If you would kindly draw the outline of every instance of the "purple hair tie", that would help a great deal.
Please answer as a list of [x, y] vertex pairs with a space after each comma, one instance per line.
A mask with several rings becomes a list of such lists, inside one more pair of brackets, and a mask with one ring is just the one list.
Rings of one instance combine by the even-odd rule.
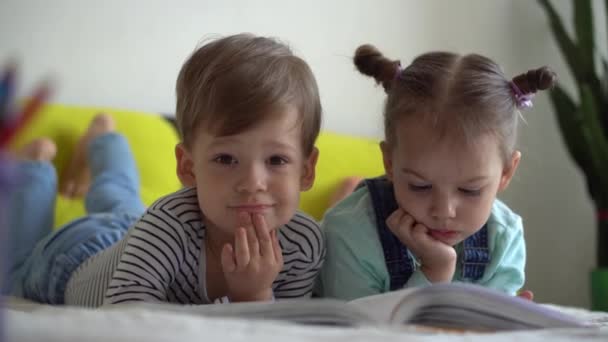
[[518, 86], [512, 81], [509, 82], [512, 91], [513, 91], [516, 102], [517, 108], [532, 108], [533, 106], [532, 99], [535, 95], [532, 93], [528, 94], [524, 94]]

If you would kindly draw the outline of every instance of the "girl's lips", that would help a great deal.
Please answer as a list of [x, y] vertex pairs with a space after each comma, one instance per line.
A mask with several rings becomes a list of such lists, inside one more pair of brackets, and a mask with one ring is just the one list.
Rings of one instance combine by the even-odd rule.
[[429, 229], [429, 234], [434, 238], [439, 240], [450, 239], [457, 236], [458, 232], [457, 231], [449, 230], [443, 230]]

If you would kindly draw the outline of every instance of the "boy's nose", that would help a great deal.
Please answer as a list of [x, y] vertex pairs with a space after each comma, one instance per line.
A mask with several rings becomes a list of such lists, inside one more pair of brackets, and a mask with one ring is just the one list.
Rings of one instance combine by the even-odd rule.
[[252, 193], [261, 191], [265, 191], [267, 188], [267, 179], [265, 169], [263, 166], [255, 165], [249, 165], [243, 169], [243, 171], [237, 184], [237, 192], [245, 192]]

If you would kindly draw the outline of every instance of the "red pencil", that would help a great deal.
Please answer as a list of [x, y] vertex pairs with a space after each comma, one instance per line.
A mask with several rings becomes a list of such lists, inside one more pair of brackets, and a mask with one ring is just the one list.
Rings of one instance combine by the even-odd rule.
[[6, 146], [19, 130], [21, 130], [25, 125], [28, 122], [35, 116], [50, 94], [50, 86], [49, 82], [43, 82], [36, 90], [32, 97], [28, 99], [20, 113], [14, 116], [14, 121], [6, 126], [0, 128], [0, 148]]

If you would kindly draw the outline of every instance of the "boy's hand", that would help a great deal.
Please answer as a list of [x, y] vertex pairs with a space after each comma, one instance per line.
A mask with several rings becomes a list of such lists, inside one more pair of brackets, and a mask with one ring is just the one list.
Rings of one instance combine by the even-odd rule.
[[229, 244], [224, 245], [221, 255], [222, 268], [227, 282], [229, 299], [234, 302], [245, 301], [263, 301], [272, 299], [272, 285], [283, 265], [282, 251], [278, 242], [276, 230], [269, 232], [264, 216], [260, 214], [239, 213], [239, 217], [241, 226], [236, 229], [235, 234], [234, 247]]
[[454, 274], [456, 265], [457, 255], [453, 247], [435, 239], [428, 234], [429, 229], [421, 223], [415, 222], [414, 218], [403, 210], [399, 208], [390, 215], [386, 222], [391, 231], [397, 236], [402, 243], [408, 247], [414, 255], [420, 259], [421, 265], [421, 270], [425, 275], [427, 279], [433, 283], [440, 282], [450, 282]]

